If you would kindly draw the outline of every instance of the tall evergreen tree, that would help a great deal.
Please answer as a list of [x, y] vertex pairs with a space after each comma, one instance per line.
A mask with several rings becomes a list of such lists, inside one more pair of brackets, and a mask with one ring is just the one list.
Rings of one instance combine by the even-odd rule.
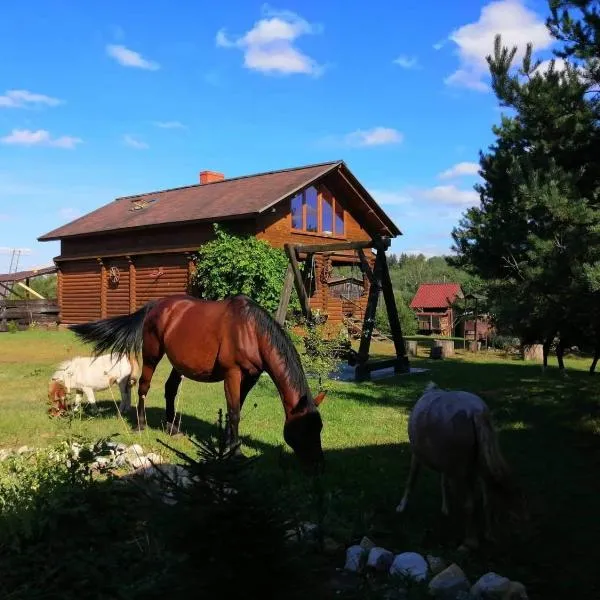
[[493, 56], [487, 56], [494, 91], [501, 105], [512, 109], [514, 116], [503, 116], [500, 126], [494, 127], [496, 140], [487, 153], [480, 152], [482, 184], [475, 187], [480, 195], [480, 206], [469, 209], [452, 233], [458, 257], [454, 262], [471, 270], [491, 282], [491, 292], [500, 326], [510, 328], [525, 341], [544, 341], [559, 331], [561, 335], [573, 337], [576, 329], [580, 331], [595, 299], [590, 283], [600, 262], [600, 238], [599, 183], [596, 152], [599, 136], [596, 107], [587, 94], [589, 86], [575, 66], [568, 64], [565, 69], [557, 69], [553, 60], [545, 73], [532, 58], [532, 46], [528, 45], [521, 68], [512, 69], [516, 50], [502, 47], [501, 37], [497, 35]]

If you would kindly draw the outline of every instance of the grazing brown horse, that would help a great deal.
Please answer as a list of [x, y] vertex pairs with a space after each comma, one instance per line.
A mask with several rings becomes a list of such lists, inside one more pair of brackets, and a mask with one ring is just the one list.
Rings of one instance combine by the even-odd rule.
[[431, 381], [415, 405], [409, 418], [408, 431], [412, 454], [410, 470], [403, 498], [397, 508], [397, 512], [403, 512], [407, 505], [409, 495], [414, 485], [422, 463], [441, 474], [442, 513], [448, 516], [447, 483], [451, 483], [455, 490], [463, 496], [466, 521], [466, 535], [461, 549], [476, 548], [478, 544], [474, 515], [476, 483], [478, 479], [481, 486], [485, 518], [485, 533], [488, 538], [492, 537], [491, 525], [490, 496], [500, 500], [513, 516], [525, 516], [523, 498], [514, 481], [507, 463], [502, 455], [487, 406], [477, 395], [463, 391], [445, 391]]
[[94, 343], [94, 354], [111, 351], [121, 355], [141, 351], [143, 363], [138, 389], [137, 419], [139, 429], [145, 428], [145, 402], [154, 372], [165, 353], [173, 367], [165, 385], [166, 417], [168, 427], [174, 425], [176, 395], [182, 376], [200, 382], [223, 381], [229, 418], [229, 443], [239, 448], [238, 431], [240, 412], [246, 397], [264, 370], [268, 373], [278, 390], [285, 412], [284, 439], [306, 465], [321, 466], [323, 462], [321, 439], [322, 421], [317, 408], [325, 396], [324, 391], [313, 399], [296, 349], [283, 328], [262, 308], [248, 297], [240, 295], [217, 301], [202, 300], [185, 295], [176, 295], [149, 302], [132, 315], [124, 315], [69, 327], [82, 341]]

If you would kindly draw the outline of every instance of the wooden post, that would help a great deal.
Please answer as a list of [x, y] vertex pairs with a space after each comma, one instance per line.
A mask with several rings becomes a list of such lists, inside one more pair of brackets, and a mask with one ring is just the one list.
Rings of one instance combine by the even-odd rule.
[[59, 309], [58, 320], [59, 324], [61, 322], [63, 302], [63, 286], [64, 276], [61, 267], [57, 264], [57, 298]]
[[276, 314], [275, 319], [279, 324], [283, 325], [287, 311], [294, 281], [294, 274], [291, 262], [287, 267], [284, 280], [284, 284], [280, 301]]
[[398, 362], [394, 372], [408, 372], [410, 368], [408, 358], [406, 354], [403, 336], [392, 285], [384, 249], [380, 247], [377, 252], [377, 258], [380, 262], [381, 283], [389, 322]]
[[381, 257], [378, 252], [374, 267], [374, 278], [369, 290], [369, 294], [363, 322], [360, 344], [358, 354], [358, 364], [356, 368], [356, 380], [360, 381], [369, 378], [369, 372], [365, 367], [365, 363], [368, 361], [371, 338], [374, 326], [376, 310], [381, 286]]
[[100, 266], [100, 298], [101, 318], [106, 318], [107, 314], [107, 286], [106, 267], [102, 259], [103, 258], [96, 258]]
[[296, 289], [304, 316], [309, 322], [312, 321], [312, 315], [302, 276], [298, 264], [296, 253], [296, 249], [294, 245], [285, 243], [284, 247], [289, 259], [293, 271], [294, 281]]
[[131, 256], [126, 256], [129, 266], [129, 310], [130, 314], [136, 311], [136, 270]]

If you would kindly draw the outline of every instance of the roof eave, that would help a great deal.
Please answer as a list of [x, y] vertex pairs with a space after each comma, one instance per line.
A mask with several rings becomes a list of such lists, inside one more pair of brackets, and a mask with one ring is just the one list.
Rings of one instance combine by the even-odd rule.
[[[52, 231], [36, 239], [41, 242], [50, 241], [57, 241], [68, 238], [78, 238], [111, 233], [117, 233], [173, 226], [184, 224], [190, 224], [227, 221], [248, 219], [257, 217], [259, 213], [255, 212], [198, 219], [179, 221], [172, 221], [161, 223], [154, 223], [129, 227], [125, 227], [116, 229], [112, 228], [107, 230], [95, 230], [72, 234], [58, 235], [56, 234], [51, 237], [47, 237], [54, 232]], [[61, 231], [59, 229], [53, 231]]]

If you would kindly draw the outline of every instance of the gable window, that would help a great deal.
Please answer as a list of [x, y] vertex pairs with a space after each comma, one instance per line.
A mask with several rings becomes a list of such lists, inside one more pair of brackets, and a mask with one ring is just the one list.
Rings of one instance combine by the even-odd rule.
[[315, 186], [311, 186], [291, 198], [291, 222], [292, 230], [330, 235], [345, 236], [345, 228], [344, 209], [336, 200], [334, 196], [326, 189], [318, 190]]

